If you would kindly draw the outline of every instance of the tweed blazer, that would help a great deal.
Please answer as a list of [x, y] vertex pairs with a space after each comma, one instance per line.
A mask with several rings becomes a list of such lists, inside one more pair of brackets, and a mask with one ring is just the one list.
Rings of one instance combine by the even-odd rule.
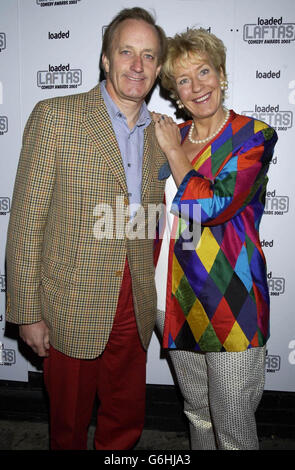
[[[6, 321], [19, 324], [30, 324], [44, 319], [50, 330], [50, 341], [53, 347], [67, 355], [78, 358], [95, 358], [104, 351], [113, 323], [127, 255], [132, 278], [133, 298], [138, 329], [143, 347], [147, 348], [153, 331], [156, 313], [156, 294], [154, 282], [153, 238], [148, 231], [148, 208], [161, 203], [163, 199], [164, 181], [159, 181], [158, 176], [159, 169], [166, 160], [156, 141], [153, 122], [145, 129], [142, 180], [142, 206], [141, 237], [136, 238], [136, 225], [128, 227], [128, 219], [123, 215], [129, 202], [122, 159], [113, 129], [98, 85], [89, 92], [44, 100], [37, 104], [29, 118], [24, 131], [23, 144], [16, 178], [7, 238], [7, 304]], [[97, 236], [97, 227], [104, 216], [101, 208], [105, 208], [107, 229], [107, 235], [103, 238]]]

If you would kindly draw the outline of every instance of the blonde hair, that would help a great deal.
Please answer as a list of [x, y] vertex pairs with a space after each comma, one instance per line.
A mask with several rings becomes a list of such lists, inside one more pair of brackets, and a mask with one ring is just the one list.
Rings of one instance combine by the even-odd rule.
[[224, 79], [226, 80], [226, 49], [222, 41], [214, 35], [202, 28], [198, 29], [189, 29], [183, 33], [177, 34], [172, 38], [168, 38], [168, 51], [167, 56], [161, 71], [161, 81], [162, 85], [165, 89], [169, 90], [171, 98], [176, 99], [178, 98], [176, 89], [176, 85], [174, 77], [174, 69], [177, 62], [192, 58], [195, 54], [197, 56], [205, 53], [219, 75], [221, 69], [224, 75]]

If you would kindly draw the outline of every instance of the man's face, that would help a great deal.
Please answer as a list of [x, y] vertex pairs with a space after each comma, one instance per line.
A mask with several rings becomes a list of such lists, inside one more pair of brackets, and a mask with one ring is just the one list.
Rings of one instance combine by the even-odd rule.
[[102, 59], [107, 76], [106, 87], [114, 102], [118, 104], [130, 101], [139, 103], [142, 102], [152, 87], [160, 71], [161, 66], [158, 65], [159, 49], [159, 41], [157, 33], [152, 25], [140, 20], [129, 19], [123, 21], [118, 27], [113, 39], [110, 59], [103, 55]]

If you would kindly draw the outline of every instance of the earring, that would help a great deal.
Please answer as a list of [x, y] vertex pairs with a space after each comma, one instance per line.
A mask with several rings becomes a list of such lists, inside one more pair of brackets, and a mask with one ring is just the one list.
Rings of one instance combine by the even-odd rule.
[[183, 109], [184, 107], [184, 106], [180, 100], [176, 100], [176, 103], [179, 109]]
[[221, 80], [220, 83], [221, 90], [224, 91], [228, 89], [228, 81], [226, 80]]

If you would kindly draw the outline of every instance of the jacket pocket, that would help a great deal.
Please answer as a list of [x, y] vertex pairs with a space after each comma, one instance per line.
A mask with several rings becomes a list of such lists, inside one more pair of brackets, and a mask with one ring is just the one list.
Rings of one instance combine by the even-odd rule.
[[75, 266], [64, 264], [66, 263], [61, 263], [55, 260], [47, 258], [43, 258], [41, 265], [41, 278], [45, 277], [51, 279], [63, 282], [69, 284], [77, 284], [77, 270]]

